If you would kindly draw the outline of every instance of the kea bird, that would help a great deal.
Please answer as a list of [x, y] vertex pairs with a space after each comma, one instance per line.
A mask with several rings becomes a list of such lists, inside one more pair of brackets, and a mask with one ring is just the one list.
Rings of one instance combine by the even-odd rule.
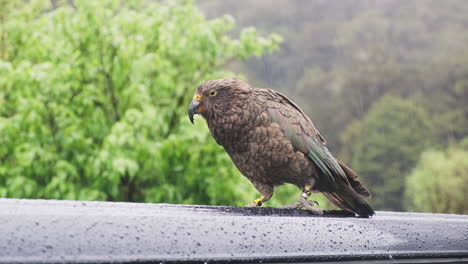
[[323, 211], [315, 207], [314, 202], [307, 200], [312, 193], [321, 193], [339, 208], [355, 213], [362, 217], [368, 217], [374, 214], [373, 210], [361, 196], [370, 197], [370, 193], [366, 187], [357, 180], [357, 174], [343, 163], [335, 158], [326, 147], [326, 141], [314, 126], [310, 118], [293, 102], [284, 95], [271, 89], [253, 88], [244, 81], [237, 79], [220, 79], [204, 81], [198, 88], [189, 107], [189, 117], [192, 124], [194, 114], [200, 114], [206, 119], [210, 132], [218, 144], [224, 147], [234, 163], [240, 171], [254, 186], [262, 195], [247, 206], [260, 206], [271, 198], [276, 186], [287, 183], [296, 185], [302, 192], [299, 201], [286, 208], [303, 208], [320, 215]]

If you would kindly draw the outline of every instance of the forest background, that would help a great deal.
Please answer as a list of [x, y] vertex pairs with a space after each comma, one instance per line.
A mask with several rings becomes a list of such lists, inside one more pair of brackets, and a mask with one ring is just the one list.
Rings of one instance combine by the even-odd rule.
[[[253, 86], [273, 88], [289, 96], [307, 112], [326, 139], [332, 152], [356, 171], [374, 194], [370, 202], [378, 210], [439, 212], [468, 214], [468, 205], [465, 200], [468, 187], [468, 2], [461, 0], [436, 1], [356, 0], [333, 1], [315, 0], [274, 1], [270, 0], [186, 1], [14, 1], [0, 0], [0, 197], [95, 200], [222, 205], [245, 205], [257, 196], [256, 191], [237, 170], [223, 150], [210, 136], [205, 123], [200, 119], [192, 127], [186, 113], [191, 96], [200, 82], [207, 79], [236, 76], [248, 80]], [[279, 187], [268, 206], [277, 206], [295, 201], [300, 192], [292, 186]], [[331, 207], [320, 197], [321, 207]]]

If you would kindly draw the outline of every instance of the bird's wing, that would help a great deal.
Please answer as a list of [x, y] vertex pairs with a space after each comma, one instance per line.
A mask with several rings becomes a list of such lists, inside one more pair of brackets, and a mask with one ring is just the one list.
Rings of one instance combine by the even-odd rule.
[[347, 177], [339, 163], [332, 155], [327, 148], [325, 140], [314, 126], [310, 119], [299, 106], [280, 93], [270, 89], [256, 89], [255, 92], [260, 103], [264, 104], [273, 122], [278, 123], [282, 128], [285, 135], [296, 149], [306, 154], [323, 173], [327, 178], [320, 180], [322, 184], [326, 185], [327, 189], [337, 187], [337, 181], [349, 183]]

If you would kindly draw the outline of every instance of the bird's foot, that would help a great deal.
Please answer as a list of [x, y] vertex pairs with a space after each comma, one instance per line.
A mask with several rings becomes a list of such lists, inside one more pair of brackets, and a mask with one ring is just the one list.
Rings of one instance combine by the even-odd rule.
[[314, 201], [309, 201], [303, 197], [300, 198], [300, 202], [302, 205], [304, 210], [306, 210], [316, 215], [323, 215], [323, 210], [318, 208], [314, 207], [314, 204], [317, 204], [318, 206], [318, 202]]
[[302, 203], [300, 202], [296, 202], [296, 203], [285, 205], [280, 207], [280, 208], [287, 209], [300, 209], [302, 205]]
[[316, 215], [323, 215], [323, 210], [314, 207], [314, 205], [319, 205], [317, 201], [310, 201], [306, 199], [303, 197], [301, 197], [299, 201], [295, 203], [283, 206], [280, 208], [291, 209], [303, 209], [312, 213]]

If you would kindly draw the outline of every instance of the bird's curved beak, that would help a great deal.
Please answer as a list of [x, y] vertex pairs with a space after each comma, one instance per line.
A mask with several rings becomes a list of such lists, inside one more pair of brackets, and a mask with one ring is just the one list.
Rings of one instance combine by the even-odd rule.
[[197, 93], [197, 94], [194, 95], [193, 99], [190, 104], [188, 110], [189, 118], [192, 124], [194, 124], [194, 117], [193, 119], [194, 114], [198, 114], [200, 113], [199, 108], [202, 97], [201, 95]]

